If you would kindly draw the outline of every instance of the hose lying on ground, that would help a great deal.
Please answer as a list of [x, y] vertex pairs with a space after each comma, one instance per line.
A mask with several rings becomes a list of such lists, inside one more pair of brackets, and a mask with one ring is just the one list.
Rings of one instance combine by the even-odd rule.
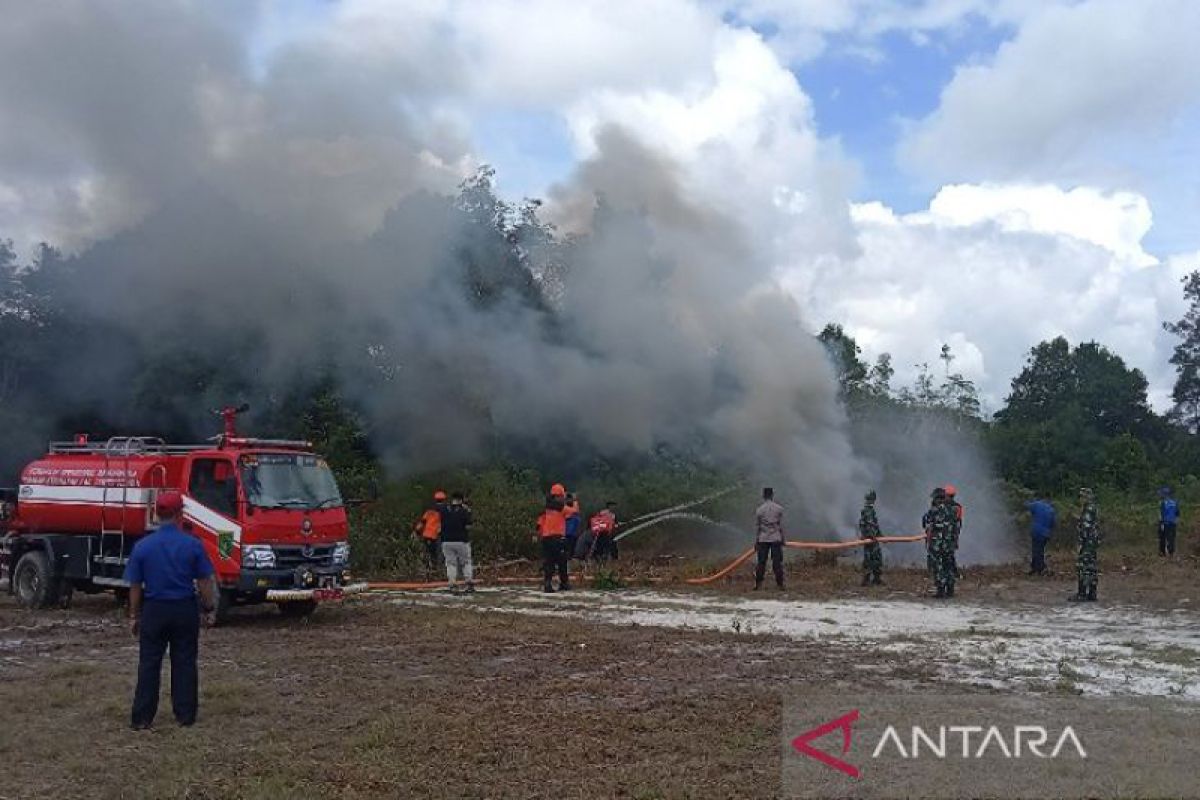
[[[431, 582], [369, 582], [369, 590], [397, 591], [444, 589], [448, 587], [448, 582], [443, 580]], [[475, 581], [475, 585], [488, 585], [534, 583], [540, 583], [543, 579], [539, 577], [502, 577]], [[569, 576], [574, 581], [583, 580], [584, 576], [580, 574]]]
[[[786, 547], [796, 549], [829, 550], [850, 549], [873, 543], [880, 544], [922, 542], [927, 538], [922, 534], [910, 536], [884, 536], [873, 539], [861, 539], [838, 542], [825, 542], [791, 541], [785, 543]], [[751, 548], [738, 556], [731, 562], [715, 573], [702, 577], [685, 579], [684, 583], [691, 585], [705, 585], [725, 577], [752, 557], [755, 553], [755, 549]], [[369, 590], [425, 590], [446, 588], [448, 584], [444, 581], [436, 582], [374, 582], [369, 584]], [[477, 582], [483, 584], [513, 584], [542, 582], [540, 577], [509, 577]], [[573, 575], [572, 580], [583, 580], [583, 575]]]
[[[785, 543], [785, 547], [797, 549], [828, 550], [850, 549], [872, 543], [883, 544], [924, 541], [926, 537], [922, 534], [911, 536], [885, 536], [872, 539], [861, 539], [838, 542], [823, 542], [789, 541]], [[685, 584], [700, 585], [711, 583], [727, 575], [754, 555], [755, 549], [751, 548], [740, 555], [722, 569], [710, 575], [698, 578], [685, 579]]]

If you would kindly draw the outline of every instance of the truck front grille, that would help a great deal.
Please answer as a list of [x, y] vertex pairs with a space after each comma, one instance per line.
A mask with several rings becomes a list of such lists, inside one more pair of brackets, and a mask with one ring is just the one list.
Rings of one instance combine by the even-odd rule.
[[294, 568], [302, 566], [332, 566], [333, 545], [313, 545], [311, 546], [275, 546], [273, 549], [275, 553], [277, 568]]

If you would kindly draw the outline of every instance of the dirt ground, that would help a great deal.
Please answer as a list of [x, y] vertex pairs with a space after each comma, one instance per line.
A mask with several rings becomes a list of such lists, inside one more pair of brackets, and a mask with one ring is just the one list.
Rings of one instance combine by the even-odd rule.
[[[1032, 580], [1015, 567], [967, 571], [953, 606], [926, 598], [921, 572], [892, 570], [885, 588], [860, 589], [853, 569], [795, 565], [786, 591], [751, 593], [744, 578], [707, 588], [658, 583], [614, 591], [584, 591], [547, 597], [526, 588], [506, 588], [459, 599], [440, 593], [380, 593], [323, 608], [309, 620], [285, 620], [269, 607], [241, 609], [229, 625], [204, 632], [201, 647], [201, 719], [191, 730], [174, 725], [165, 698], [154, 730], [136, 733], [127, 728], [137, 648], [111, 598], [78, 598], [70, 610], [23, 611], [4, 596], [0, 608], [0, 797], [523, 797], [720, 798], [777, 796], [780, 789], [781, 700], [797, 687], [829, 692], [886, 691], [911, 693], [1119, 691], [1122, 684], [1077, 664], [1032, 677], [1007, 669], [1003, 644], [1060, 642], [1059, 633], [1096, 645], [1097, 660], [1128, 657], [1135, 691], [1168, 693], [1178, 678], [1182, 702], [1192, 702], [1192, 675], [1200, 686], [1200, 654], [1195, 561], [1110, 563], [1101, 586], [1102, 601], [1076, 613], [1062, 602], [1071, 586], [1067, 575]], [[993, 647], [988, 668], [1004, 679], [993, 685], [977, 679], [976, 651]], [[632, 583], [671, 572], [661, 564], [624, 567]], [[1050, 634], [1036, 626], [1050, 613], [1063, 630]]]

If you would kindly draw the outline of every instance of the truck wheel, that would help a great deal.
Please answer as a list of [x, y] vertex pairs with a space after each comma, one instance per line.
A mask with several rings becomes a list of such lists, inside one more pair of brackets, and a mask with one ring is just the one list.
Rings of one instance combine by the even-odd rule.
[[26, 608], [35, 609], [47, 608], [56, 604], [59, 600], [61, 589], [61, 578], [54, 576], [49, 559], [43, 551], [34, 550], [26, 553], [19, 559], [13, 574], [13, 590], [19, 605]]
[[234, 604], [234, 595], [233, 590], [227, 589], [218, 589], [216, 594], [215, 603], [215, 621], [218, 626], [228, 622], [230, 610]]
[[318, 603], [313, 600], [303, 600], [297, 601], [281, 602], [278, 604], [280, 611], [285, 617], [296, 618], [311, 616], [316, 610]]

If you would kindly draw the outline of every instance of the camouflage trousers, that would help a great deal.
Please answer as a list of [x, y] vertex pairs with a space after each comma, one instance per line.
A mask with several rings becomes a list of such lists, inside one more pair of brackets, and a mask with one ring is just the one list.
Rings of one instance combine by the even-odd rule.
[[1080, 542], [1076, 562], [1077, 579], [1086, 587], [1096, 586], [1098, 582], [1098, 543], [1094, 542], [1085, 541]]
[[876, 543], [864, 545], [863, 554], [863, 568], [864, 576], [869, 578], [876, 579], [881, 576], [883, 565], [883, 559], [882, 546]]
[[936, 587], [940, 591], [953, 590], [957, 577], [956, 563], [953, 545], [949, 543], [941, 544], [935, 541], [929, 550], [928, 559], [931, 575]]

